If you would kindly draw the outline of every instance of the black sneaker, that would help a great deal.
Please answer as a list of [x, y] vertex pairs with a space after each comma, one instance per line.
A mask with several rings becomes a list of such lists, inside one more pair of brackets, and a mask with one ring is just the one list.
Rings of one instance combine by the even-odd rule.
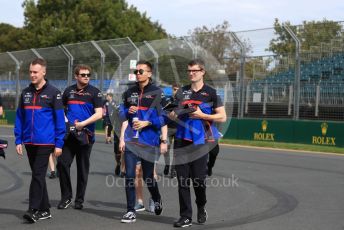
[[131, 223], [136, 222], [136, 214], [133, 212], [130, 211], [125, 214], [123, 216], [121, 220], [122, 223]]
[[56, 171], [51, 171], [49, 178], [52, 179], [58, 178], [57, 177], [57, 176], [55, 172]]
[[169, 165], [165, 165], [163, 173], [165, 174], [163, 175], [168, 175], [169, 171]]
[[35, 223], [38, 219], [38, 217], [37, 212], [39, 211], [32, 209], [28, 209], [30, 210], [27, 210], [23, 216], [24, 220], [25, 219], [30, 223]]
[[44, 210], [42, 211], [38, 211], [37, 214], [38, 219], [41, 220], [48, 219], [52, 217], [50, 211], [51, 210]]
[[61, 200], [57, 207], [59, 209], [67, 209], [71, 203], [72, 202], [71, 199], [66, 199], [68, 200]]
[[156, 215], [160, 215], [161, 214], [163, 209], [162, 200], [159, 201], [161, 202], [155, 202], [154, 205], [155, 206], [154, 211]]
[[182, 228], [191, 226], [192, 224], [192, 220], [188, 218], [184, 217], [180, 217], [180, 219], [178, 221], [174, 222], [174, 227], [182, 227]]
[[203, 207], [199, 207], [198, 209], [197, 216], [197, 220], [199, 224], [204, 224], [206, 221], [208, 217], [207, 212], [204, 206]]
[[83, 209], [83, 204], [80, 202], [75, 202], [74, 207], [74, 209], [81, 209], [79, 210]]

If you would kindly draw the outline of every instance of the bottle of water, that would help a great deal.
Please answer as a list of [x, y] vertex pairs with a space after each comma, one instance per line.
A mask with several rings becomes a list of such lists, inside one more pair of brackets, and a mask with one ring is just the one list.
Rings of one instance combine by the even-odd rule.
[[[139, 137], [139, 131], [134, 129], [133, 130], [133, 138], [138, 139]], [[137, 122], [138, 120], [139, 122], [139, 118], [138, 117], [134, 117], [132, 120], [133, 123]]]

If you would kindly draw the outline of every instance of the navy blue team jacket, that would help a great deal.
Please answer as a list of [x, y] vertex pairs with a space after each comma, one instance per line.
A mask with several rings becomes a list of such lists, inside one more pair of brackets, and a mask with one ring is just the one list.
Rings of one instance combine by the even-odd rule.
[[[215, 127], [214, 122], [207, 121], [199, 119], [192, 119], [189, 117], [189, 113], [181, 113], [178, 117], [179, 120], [177, 128], [176, 137], [177, 139], [181, 139], [189, 141], [196, 145], [200, 144], [204, 144], [207, 142], [212, 142], [220, 138], [220, 135], [217, 128]], [[191, 89], [191, 85], [187, 85], [181, 88], [177, 91], [176, 98], [178, 105], [179, 109], [183, 109], [187, 110], [191, 107], [199, 107], [203, 113], [210, 114], [214, 114], [214, 109], [223, 106], [222, 102], [220, 98], [216, 93], [216, 90], [209, 86], [205, 84], [199, 91], [195, 92]]]
[[[160, 146], [160, 141], [161, 127], [165, 125], [162, 108], [161, 107], [161, 101], [164, 96], [162, 90], [158, 87], [150, 83], [144, 87], [142, 92], [137, 84], [124, 92], [123, 97], [123, 102], [120, 107], [120, 115], [122, 120], [128, 120], [128, 126], [125, 132], [125, 141], [132, 142], [134, 134], [132, 126], [133, 122], [132, 121], [134, 117], [138, 117], [140, 120], [149, 121], [153, 124], [142, 129], [139, 133], [139, 137], [137, 142], [140, 144], [152, 146]], [[137, 106], [138, 110], [136, 114], [129, 114], [128, 111], [130, 106]]]
[[[66, 116], [70, 124], [74, 124], [76, 121], [81, 122], [89, 118], [95, 113], [94, 108], [101, 108], [103, 103], [102, 102], [102, 95], [99, 89], [89, 84], [82, 89], [77, 89], [77, 85], [75, 84], [66, 88], [64, 92], [62, 97], [64, 106], [66, 107]], [[86, 126], [94, 135], [95, 128], [95, 123]], [[92, 143], [96, 140], [93, 134], [91, 140]]]
[[63, 105], [60, 91], [51, 85], [47, 82], [40, 90], [36, 90], [32, 83], [28, 87], [24, 89], [20, 97], [20, 100], [16, 115], [14, 131], [15, 137], [15, 144], [55, 146], [55, 147], [62, 148], [64, 143], [63, 139], [65, 135], [65, 126]]

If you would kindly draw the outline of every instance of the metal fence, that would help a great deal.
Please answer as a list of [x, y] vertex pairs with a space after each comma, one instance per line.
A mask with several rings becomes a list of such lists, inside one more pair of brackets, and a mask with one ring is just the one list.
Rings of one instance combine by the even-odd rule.
[[[271, 42], [278, 38], [274, 28], [216, 34], [204, 34], [202, 39], [191, 37], [172, 38], [135, 43], [129, 38], [123, 38], [61, 45], [56, 47], [40, 48], [10, 52], [0, 53], [0, 90], [5, 109], [15, 109], [21, 90], [30, 83], [28, 72], [29, 64], [32, 59], [40, 56], [48, 61], [47, 76], [51, 83], [62, 91], [69, 85], [74, 83], [73, 67], [81, 63], [91, 65], [93, 72], [91, 83], [100, 89], [103, 93], [110, 92], [114, 93], [116, 101], [120, 99], [121, 95], [131, 82], [133, 61], [143, 59], [151, 61], [154, 65], [154, 79], [157, 84], [167, 90], [173, 83], [186, 84], [188, 80], [186, 69], [188, 60], [198, 57], [205, 60], [207, 68], [206, 81], [215, 87], [225, 103], [227, 111], [232, 117], [310, 119], [333, 120], [343, 121], [344, 112], [344, 47], [343, 24], [338, 22], [341, 28], [340, 32], [335, 34], [326, 33], [325, 24], [317, 24], [318, 28], [314, 28], [314, 35], [317, 39], [317, 45], [312, 45], [307, 38], [302, 37], [303, 26], [291, 26], [283, 25], [279, 29], [288, 36], [285, 46], [291, 46], [295, 48], [292, 52], [276, 54], [269, 49]], [[322, 37], [316, 34], [320, 31], [325, 31]]]

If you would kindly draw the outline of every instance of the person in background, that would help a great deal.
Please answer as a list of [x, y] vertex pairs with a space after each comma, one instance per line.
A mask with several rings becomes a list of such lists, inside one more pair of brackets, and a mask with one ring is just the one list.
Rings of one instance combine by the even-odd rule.
[[105, 131], [105, 139], [106, 144], [108, 144], [112, 143], [112, 137], [111, 139], [112, 134], [113, 126], [111, 119], [112, 116], [116, 105], [113, 103], [115, 103], [113, 100], [113, 94], [111, 93], [107, 93], [106, 95], [106, 99], [103, 106], [103, 127]]
[[170, 113], [169, 117], [178, 123], [175, 142], [175, 157], [178, 185], [178, 189], [180, 209], [180, 219], [174, 223], [174, 227], [187, 227], [192, 225], [192, 209], [190, 189], [191, 181], [193, 185], [195, 193], [197, 208], [197, 223], [204, 224], [208, 217], [205, 205], [207, 201], [206, 196], [206, 183], [207, 167], [209, 148], [208, 142], [213, 142], [219, 135], [214, 125], [214, 122], [226, 122], [226, 113], [220, 98], [217, 95], [216, 90], [204, 83], [204, 77], [206, 73], [205, 64], [202, 59], [194, 59], [189, 62], [187, 66], [188, 76], [191, 84], [184, 86], [177, 91], [176, 98], [179, 107]]
[[3, 114], [3, 108], [1, 96], [0, 94], [0, 116], [4, 115]]
[[113, 129], [113, 136], [114, 152], [116, 165], [115, 168], [115, 175], [120, 176], [121, 174], [121, 154], [119, 148], [119, 138], [123, 121], [120, 118], [120, 116], [119, 103], [115, 103], [117, 102], [113, 99], [113, 94], [109, 93], [109, 99], [108, 108], [110, 121], [112, 125]]
[[71, 165], [75, 156], [76, 160], [77, 172], [77, 184], [74, 205], [74, 209], [82, 209], [86, 190], [90, 165], [90, 157], [93, 145], [95, 141], [95, 122], [102, 118], [102, 95], [99, 89], [89, 84], [91, 76], [91, 67], [82, 64], [76, 66], [74, 70], [74, 76], [76, 80], [76, 84], [70, 86], [65, 89], [62, 98], [66, 111], [67, 127], [69, 126], [70, 134], [66, 137], [65, 144], [63, 148], [63, 154], [57, 159], [57, 169], [59, 173], [59, 178], [61, 193], [61, 199], [57, 207], [59, 209], [64, 209], [68, 208], [72, 201], [73, 194], [72, 189], [70, 170]]
[[50, 154], [53, 153], [56, 158], [62, 154], [62, 148], [64, 144], [65, 126], [64, 113], [62, 99], [60, 91], [51, 85], [45, 77], [47, 65], [45, 59], [37, 58], [30, 63], [30, 71], [29, 73], [31, 81], [30, 85], [22, 91], [18, 107], [16, 114], [14, 130], [15, 138], [16, 150], [19, 156], [23, 156], [23, 149], [22, 145], [24, 145], [26, 150], [30, 166], [32, 172], [29, 195], [29, 207], [27, 211], [23, 216], [28, 222], [33, 223], [37, 221], [51, 218], [50, 207], [46, 182], [46, 176]]
[[[178, 124], [174, 121], [170, 119], [169, 118], [167, 122], [168, 128], [168, 150], [166, 154], [164, 154], [165, 166], [163, 171], [164, 175], [168, 175], [171, 169], [170, 176], [172, 178], [176, 177], [175, 165], [174, 151], [172, 147], [170, 146], [174, 146], [174, 142], [177, 125]], [[180, 87], [180, 85], [178, 84], [173, 84], [172, 87], [172, 96], [166, 100], [166, 105], [164, 105], [165, 108], [170, 106], [171, 107], [176, 104], [175, 103], [175, 99], [176, 93]], [[172, 161], [171, 159], [172, 156]]]
[[50, 154], [49, 159], [49, 165], [50, 173], [49, 178], [51, 179], [55, 179], [57, 176], [57, 174], [55, 170], [55, 159], [56, 159], [53, 154]]

